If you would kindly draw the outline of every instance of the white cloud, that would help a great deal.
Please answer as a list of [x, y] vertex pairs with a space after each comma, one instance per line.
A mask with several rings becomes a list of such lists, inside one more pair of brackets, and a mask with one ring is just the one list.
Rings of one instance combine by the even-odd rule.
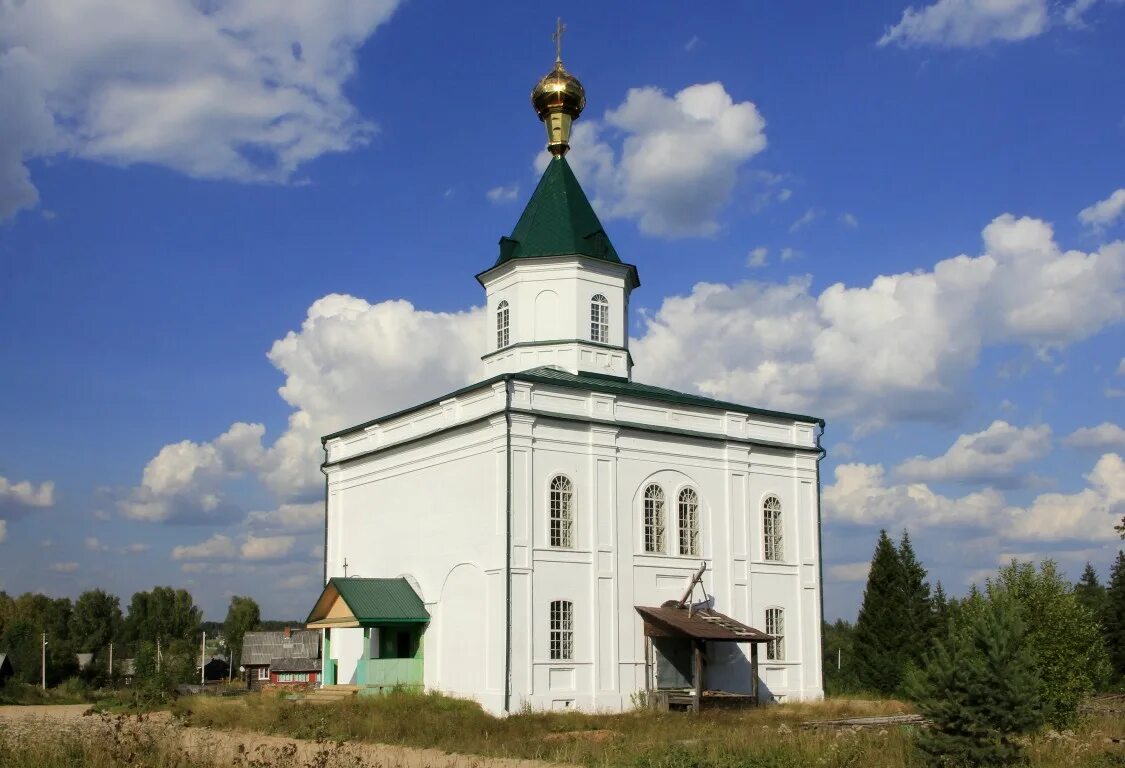
[[791, 233], [795, 232], [807, 226], [817, 220], [824, 212], [819, 208], [811, 207], [805, 211], [805, 213], [792, 223], [789, 229]]
[[79, 570], [80, 566], [79, 562], [74, 562], [59, 562], [53, 563], [49, 566], [49, 570], [56, 573], [67, 574], [73, 573]]
[[[692, 85], [670, 97], [654, 86], [630, 89], [623, 104], [606, 112], [601, 120], [587, 116], [575, 125], [568, 159], [585, 187], [595, 191], [594, 205], [604, 218], [633, 218], [644, 234], [669, 237], [711, 235], [719, 230], [718, 215], [731, 197], [741, 166], [766, 148], [765, 122], [753, 102], [735, 102], [721, 82]], [[548, 160], [542, 152], [536, 159], [536, 166], [542, 168]]]
[[789, 200], [793, 194], [791, 189], [783, 188], [778, 192], [777, 197], [778, 202], [785, 202]]
[[107, 551], [109, 547], [98, 539], [97, 537], [87, 537], [84, 541], [84, 548], [90, 551]]
[[394, 0], [349, 0], [289, 3], [98, 0], [42, 0], [0, 4], [0, 129], [0, 220], [38, 202], [25, 161], [61, 153], [114, 164], [155, 163], [197, 178], [284, 182], [305, 162], [328, 152], [344, 151], [366, 142], [375, 129], [346, 98], [343, 87], [354, 71], [356, 51], [395, 8]]
[[279, 532], [296, 533], [322, 530], [324, 525], [324, 501], [319, 500], [302, 504], [284, 504], [273, 510], [252, 512], [248, 515], [247, 524], [251, 529], [261, 532]]
[[798, 257], [801, 253], [790, 247], [783, 247], [780, 252], [780, 257], [783, 262], [791, 260]]
[[1050, 22], [1047, 0], [939, 0], [920, 9], [908, 6], [898, 24], [888, 29], [878, 42], [881, 47], [893, 43], [901, 46], [980, 47], [996, 41], [1018, 41], [1038, 36], [1048, 29]]
[[843, 212], [838, 218], [839, 222], [845, 227], [851, 229], [857, 229], [859, 225], [857, 217], [853, 214], [849, 212]]
[[967, 374], [977, 365], [981, 349], [988, 345], [1025, 344], [1040, 352], [1063, 348], [1125, 318], [1125, 242], [1114, 242], [1089, 253], [1060, 249], [1047, 222], [1003, 214], [983, 229], [984, 253], [976, 258], [964, 255], [941, 261], [932, 270], [877, 277], [868, 287], [831, 286], [814, 296], [808, 277], [781, 284], [748, 281], [731, 285], [700, 282], [687, 296], [670, 296], [646, 319], [645, 333], [632, 343], [639, 378], [667, 386], [698, 390], [721, 398], [851, 420], [865, 430], [897, 420], [947, 421], [963, 412], [971, 400], [965, 394]]
[[1080, 428], [1064, 439], [1064, 443], [1069, 446], [1080, 449], [1097, 450], [1120, 450], [1125, 451], [1125, 429], [1115, 423], [1104, 422], [1094, 427]]
[[1125, 376], [1125, 357], [1123, 357], [1119, 363], [1116, 371], [1116, 375], [1121, 376]]
[[177, 560], [216, 560], [231, 559], [236, 556], [237, 551], [234, 541], [228, 536], [221, 534], [215, 534], [208, 539], [195, 545], [176, 546], [172, 552], [172, 559]]
[[1040, 494], [1026, 507], [1010, 506], [998, 491], [991, 489], [954, 498], [938, 494], [923, 483], [887, 485], [882, 465], [848, 464], [835, 468], [834, 483], [823, 488], [826, 520], [857, 524], [908, 525], [911, 529], [939, 525], [966, 525], [990, 530], [1004, 539], [1018, 541], [1054, 541], [1070, 539], [1089, 541], [1113, 540], [1116, 535], [1113, 528], [1125, 510], [1125, 463], [1118, 454], [1104, 454], [1086, 477], [1089, 487], [1073, 494], [1051, 493]]
[[913, 457], [899, 464], [895, 471], [898, 476], [912, 481], [1001, 482], [1013, 480], [1022, 465], [1043, 457], [1051, 450], [1051, 429], [1048, 425], [1020, 428], [1001, 420], [997, 420], [981, 432], [959, 436], [945, 454], [937, 458]]
[[316, 585], [316, 578], [311, 574], [297, 574], [283, 578], [277, 585], [284, 590], [299, 590], [308, 588]]
[[282, 536], [260, 537], [250, 534], [242, 545], [240, 551], [243, 558], [249, 560], [270, 560], [285, 557], [292, 549], [296, 540], [294, 536]]
[[1084, 209], [1078, 215], [1079, 222], [1087, 226], [1099, 230], [1112, 226], [1125, 216], [1125, 188], [1118, 188], [1106, 199], [1099, 201]]
[[750, 251], [747, 260], [747, 266], [750, 268], [759, 268], [767, 265], [768, 249], [760, 246]]
[[7, 521], [0, 518], [0, 543], [4, 542], [7, 538]]
[[28, 481], [12, 482], [0, 475], [0, 511], [7, 507], [32, 508], [46, 508], [54, 505], [54, 483], [50, 481], [41, 482], [38, 487]]
[[486, 196], [491, 202], [498, 203], [512, 201], [519, 195], [520, 187], [518, 183], [514, 183], [506, 186], [497, 186], [487, 191]]
[[320, 436], [440, 395], [479, 379], [485, 335], [481, 309], [445, 314], [416, 310], [408, 301], [396, 300], [373, 304], [351, 296], [331, 294], [312, 303], [302, 327], [274, 343], [267, 357], [287, 377], [278, 394], [296, 410], [290, 416], [287, 430], [270, 446], [263, 445], [264, 426], [238, 422], [216, 440], [203, 443], [185, 441], [165, 446], [147, 466], [141, 484], [119, 503], [123, 514], [133, 519], [166, 522], [237, 522], [243, 514], [226, 497], [226, 482], [251, 471], [284, 503], [276, 512], [255, 512], [255, 521], [288, 531], [305, 530], [316, 513], [308, 500], [321, 494], [323, 478], [317, 468], [323, 459]]
[[828, 576], [829, 580], [839, 582], [861, 582], [866, 581], [870, 570], [871, 563], [867, 560], [862, 562], [848, 563], [832, 565], [827, 567]]

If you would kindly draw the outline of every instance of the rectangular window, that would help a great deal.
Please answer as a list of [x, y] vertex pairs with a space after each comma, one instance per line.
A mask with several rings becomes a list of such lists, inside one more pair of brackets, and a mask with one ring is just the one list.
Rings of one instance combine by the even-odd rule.
[[767, 644], [766, 654], [767, 660], [784, 660], [784, 616], [782, 608], [771, 608], [766, 610], [766, 634], [771, 635], [772, 639]]
[[651, 485], [646, 489], [643, 503], [644, 507], [643, 531], [644, 535], [644, 548], [645, 552], [661, 553], [665, 551], [665, 520], [664, 505], [665, 501], [663, 491], [658, 485]]
[[258, 667], [258, 681], [269, 681], [269, 667]]
[[555, 660], [571, 660], [573, 656], [573, 604], [569, 601], [551, 601], [550, 606], [550, 659]]
[[608, 343], [608, 329], [609, 320], [608, 309], [609, 311], [608, 303], [604, 296], [600, 294], [592, 298], [591, 305], [591, 340], [600, 343]]
[[763, 555], [765, 560], [780, 561], [784, 560], [783, 545], [783, 521], [780, 501], [776, 497], [772, 496], [766, 499], [763, 506], [763, 534], [764, 538]]

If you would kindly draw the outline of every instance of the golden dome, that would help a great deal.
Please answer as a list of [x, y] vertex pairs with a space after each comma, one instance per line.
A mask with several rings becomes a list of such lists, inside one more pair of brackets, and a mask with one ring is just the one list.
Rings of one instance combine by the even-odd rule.
[[556, 61], [554, 68], [538, 82], [531, 94], [531, 101], [540, 119], [544, 121], [551, 112], [560, 111], [568, 113], [572, 119], [577, 119], [585, 106], [585, 91], [580, 81], [566, 70], [561, 61]]

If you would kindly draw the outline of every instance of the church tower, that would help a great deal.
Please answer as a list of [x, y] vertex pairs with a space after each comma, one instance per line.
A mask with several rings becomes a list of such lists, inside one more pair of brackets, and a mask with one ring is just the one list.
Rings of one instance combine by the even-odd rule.
[[[632, 363], [628, 347], [628, 304], [631, 291], [640, 285], [636, 267], [622, 262], [566, 160], [572, 125], [585, 107], [585, 90], [578, 80], [565, 69], [558, 49], [555, 65], [530, 94], [533, 107], [546, 128], [551, 159], [511, 235], [501, 238], [496, 264], [476, 277], [486, 291], [489, 346], [482, 358], [487, 376], [523, 371], [542, 366], [552, 366], [574, 373], [595, 373], [630, 379]], [[561, 40], [561, 26], [556, 34], [556, 46]]]

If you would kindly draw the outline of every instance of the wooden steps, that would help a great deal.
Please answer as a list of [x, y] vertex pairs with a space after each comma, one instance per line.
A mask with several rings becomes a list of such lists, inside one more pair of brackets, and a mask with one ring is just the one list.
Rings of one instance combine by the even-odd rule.
[[360, 687], [356, 685], [350, 685], [342, 684], [323, 686], [312, 690], [307, 693], [301, 701], [311, 704], [331, 704], [346, 700], [357, 695]]

